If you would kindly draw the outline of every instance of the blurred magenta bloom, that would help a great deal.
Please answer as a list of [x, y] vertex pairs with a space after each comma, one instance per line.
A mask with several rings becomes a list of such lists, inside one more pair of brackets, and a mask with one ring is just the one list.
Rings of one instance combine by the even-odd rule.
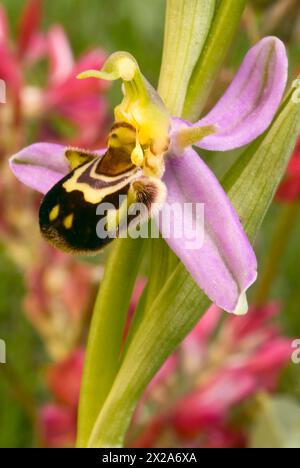
[[[143, 412], [146, 404], [156, 405], [155, 415], [142, 428], [132, 445], [146, 447], [159, 445], [169, 431], [176, 435], [178, 446], [227, 447], [236, 447], [245, 445], [247, 428], [238, 426], [235, 430], [232, 424], [233, 410], [240, 408], [260, 391], [272, 392], [276, 390], [281, 372], [290, 360], [291, 350], [291, 341], [280, 334], [280, 329], [270, 321], [280, 312], [276, 303], [253, 309], [247, 317], [230, 316], [221, 321], [222, 315], [220, 310], [213, 305], [196, 327], [184, 341], [177, 352], [169, 358], [147, 389], [136, 415], [135, 424], [143, 420]], [[172, 395], [172, 384], [180, 387], [179, 394]]]
[[79, 401], [80, 385], [84, 360], [84, 353], [83, 349], [76, 349], [69, 357], [62, 361], [54, 364], [49, 367], [47, 371], [46, 378], [49, 390], [60, 404], [76, 409]]
[[276, 196], [276, 200], [284, 203], [295, 202], [300, 199], [300, 139], [299, 137], [297, 143], [291, 158], [289, 162], [285, 176], [278, 189]]
[[[44, 446], [52, 448], [73, 446], [76, 438], [77, 418], [77, 412], [84, 361], [84, 351], [81, 347], [73, 351], [68, 357], [52, 364], [48, 367], [45, 378], [48, 390], [54, 399], [54, 402], [44, 404], [39, 411], [38, 425], [39, 435]], [[128, 322], [130, 322], [145, 284], [144, 280], [139, 278], [135, 286], [131, 299], [128, 311]], [[75, 292], [75, 303], [82, 294], [82, 288], [76, 280], [70, 292], [70, 298]], [[67, 260], [66, 256], [57, 252], [59, 255]], [[125, 333], [127, 332], [129, 324], [127, 323]]]
[[[207, 150], [228, 151], [248, 144], [266, 130], [273, 118], [282, 98], [287, 78], [287, 58], [285, 48], [281, 41], [274, 37], [265, 37], [249, 51], [233, 81], [221, 99], [207, 115], [194, 124], [175, 118], [171, 119], [170, 131], [167, 136], [170, 144], [165, 154], [161, 169], [166, 168], [161, 182], [159, 174], [151, 178], [136, 165], [137, 179], [145, 183], [145, 179], [159, 191], [157, 187], [165, 187], [167, 203], [163, 203], [158, 222], [163, 237], [183, 263], [199, 286], [215, 304], [227, 311], [241, 314], [247, 311], [246, 291], [255, 280], [257, 275], [257, 265], [255, 255], [236, 214], [219, 182], [191, 146], [194, 145]], [[45, 194], [71, 170], [65, 154], [66, 147], [40, 143], [24, 149], [11, 159], [11, 167], [18, 180]], [[192, 225], [185, 210], [181, 221], [175, 215], [171, 221], [175, 226], [166, 225], [165, 220], [169, 220], [168, 207], [176, 202], [180, 206], [204, 204], [204, 239], [190, 247], [191, 235], [175, 236], [182, 224], [186, 227]], [[145, 121], [146, 129], [153, 128], [160, 144], [165, 140], [162, 128], [155, 122]], [[151, 96], [156, 96], [155, 107], [156, 113], [163, 106], [158, 95], [151, 87]], [[116, 53], [107, 60], [109, 64], [107, 70], [111, 70], [114, 62], [120, 60], [120, 53]], [[88, 71], [84, 76], [110, 76], [109, 72]], [[134, 59], [127, 56], [123, 60], [131, 62], [131, 66], [137, 67]], [[140, 113], [143, 118], [149, 114], [141, 106]], [[109, 79], [115, 79], [121, 76], [116, 70]], [[200, 224], [197, 216], [193, 212], [193, 224]], [[160, 158], [153, 155], [152, 160], [159, 164]], [[100, 153], [93, 164], [97, 164], [101, 157]]]
[[[75, 146], [79, 145], [95, 147], [103, 144], [103, 129], [107, 124], [107, 106], [106, 99], [104, 94], [107, 89], [107, 84], [96, 80], [88, 80], [83, 84], [76, 79], [77, 75], [88, 68], [94, 67], [98, 68], [102, 66], [106, 58], [104, 52], [100, 50], [93, 50], [84, 54], [75, 62], [69, 43], [63, 29], [59, 26], [55, 26], [50, 29], [47, 39], [49, 61], [50, 65], [48, 86], [44, 91], [42, 107], [45, 115], [58, 115], [74, 126], [74, 136], [68, 138], [69, 143]], [[43, 132], [43, 138], [57, 141], [57, 137], [51, 126], [51, 122], [46, 120]]]
[[20, 19], [18, 36], [16, 42], [15, 47], [11, 47], [9, 26], [5, 10], [3, 6], [0, 7], [0, 76], [6, 83], [7, 89], [13, 91], [15, 99], [20, 99], [20, 94], [24, 85], [23, 67], [33, 63], [46, 54], [46, 36], [39, 31], [41, 16], [42, 0], [27, 0]]
[[55, 402], [46, 404], [40, 409], [39, 416], [39, 424], [38, 426], [42, 443], [47, 447], [60, 447], [73, 446], [76, 434], [77, 414], [80, 386], [83, 368], [84, 356], [84, 351], [81, 349], [76, 349], [68, 358], [49, 367], [46, 378], [50, 393], [53, 395]]
[[[94, 147], [103, 143], [103, 133], [101, 129], [107, 125], [107, 104], [103, 94], [108, 86], [93, 80], [89, 83], [79, 86], [76, 75], [88, 67], [101, 67], [105, 59], [105, 55], [102, 50], [96, 49], [83, 54], [76, 62], [67, 38], [62, 27], [56, 25], [51, 27], [47, 33], [43, 33], [40, 29], [42, 16], [42, 0], [28, 0], [25, 4], [19, 25], [18, 34], [14, 45], [11, 44], [8, 22], [4, 7], [0, 7], [0, 76], [6, 83], [8, 95], [8, 104], [12, 104], [15, 123], [19, 123], [23, 118], [27, 120], [34, 119], [39, 132], [38, 137], [48, 139], [52, 141], [63, 141], [73, 145], [87, 145]], [[43, 86], [28, 81], [28, 71], [32, 72], [33, 66], [42, 58], [48, 60], [48, 80]]]
[[91, 300], [94, 270], [86, 265], [78, 263], [73, 258], [54, 249], [47, 245], [43, 245], [40, 255], [30, 267], [26, 275], [27, 292], [25, 297], [24, 306], [27, 317], [43, 338], [46, 347], [51, 356], [56, 359], [60, 359], [70, 353], [81, 334]]
[[40, 410], [38, 424], [39, 434], [43, 446], [47, 448], [57, 448], [72, 447], [76, 436], [76, 415], [67, 408], [53, 404], [45, 404]]
[[[279, 306], [275, 303], [253, 309], [246, 318], [231, 316], [223, 319], [222, 311], [213, 305], [181, 345], [178, 351], [169, 358], [150, 384], [141, 400], [133, 421], [131, 432], [134, 436], [129, 437], [128, 445], [138, 447], [167, 446], [167, 434], [171, 434], [178, 447], [244, 447], [247, 442], [247, 428], [244, 417], [242, 425], [234, 423], [233, 416], [237, 410], [242, 411], [246, 404], [261, 391], [272, 392], [276, 390], [281, 372], [290, 360], [291, 348], [291, 341], [281, 335], [280, 330], [272, 321], [279, 314]], [[77, 349], [67, 358], [50, 366], [46, 375], [47, 386], [54, 399], [54, 403], [47, 403], [41, 409], [39, 415], [39, 429], [44, 444], [49, 447], [57, 447], [70, 446], [74, 443], [76, 431], [76, 418], [84, 356], [83, 349]], [[149, 405], [151, 417], [144, 415], [145, 411]]]

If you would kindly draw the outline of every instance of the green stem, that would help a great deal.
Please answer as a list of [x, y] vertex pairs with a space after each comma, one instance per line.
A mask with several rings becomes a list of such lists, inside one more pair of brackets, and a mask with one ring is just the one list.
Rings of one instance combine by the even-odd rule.
[[120, 351], [122, 343], [124, 328], [127, 317], [127, 312], [141, 257], [143, 242], [141, 238], [135, 240], [129, 239], [117, 239], [107, 263], [104, 277], [100, 287], [93, 314], [85, 360], [85, 366], [81, 390], [79, 410], [78, 433], [77, 446], [82, 447], [86, 446], [89, 437], [98, 414], [109, 392], [120, 364]]
[[151, 249], [150, 253], [151, 257], [151, 263], [147, 286], [143, 293], [135, 313], [125, 345], [123, 355], [125, 356], [138, 328], [147, 315], [151, 314], [152, 306], [165, 284], [168, 278], [173, 272], [178, 263], [177, 257], [173, 253], [166, 243], [162, 238], [150, 239]]
[[[147, 314], [143, 317], [134, 337], [128, 348], [124, 360], [108, 397], [94, 427], [89, 443], [89, 447], [121, 447], [129, 423], [137, 401], [146, 386], [168, 356], [179, 345], [181, 340], [195, 325], [209, 305], [209, 301], [194, 283], [186, 280], [190, 277], [181, 263], [167, 281], [164, 287]], [[189, 312], [185, 314], [183, 310], [183, 303]], [[170, 335], [172, 327], [174, 333]], [[152, 365], [146, 365], [149, 361]]]
[[146, 309], [148, 309], [152, 304], [162, 288], [166, 280], [168, 273], [168, 259], [169, 249], [166, 243], [161, 237], [157, 239], [151, 239], [151, 267], [149, 277], [148, 288], [147, 292]]
[[298, 219], [300, 208], [300, 203], [289, 203], [281, 208], [278, 218], [277, 224], [275, 225], [273, 237], [263, 263], [263, 269], [260, 273], [258, 285], [254, 299], [254, 304], [263, 305], [269, 297], [272, 286], [277, 275], [285, 252], [288, 245], [288, 240]]
[[215, 0], [168, 0], [166, 12], [165, 31], [163, 54], [160, 77], [158, 88], [158, 92], [173, 115], [180, 116], [182, 111], [185, 96], [192, 71], [200, 54], [208, 33], [215, 9]]
[[183, 114], [183, 118], [196, 121], [204, 107], [213, 85], [216, 77], [224, 61], [237, 29], [247, 0], [221, 0], [214, 19], [202, 53], [199, 58], [193, 72], [189, 83], [184, 105]]

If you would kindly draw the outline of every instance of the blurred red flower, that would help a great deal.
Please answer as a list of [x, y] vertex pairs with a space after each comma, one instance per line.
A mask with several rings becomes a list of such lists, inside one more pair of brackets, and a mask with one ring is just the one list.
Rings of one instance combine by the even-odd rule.
[[84, 358], [84, 351], [80, 348], [76, 350], [66, 359], [50, 366], [47, 372], [46, 379], [50, 391], [54, 398], [55, 402], [46, 404], [40, 408], [38, 425], [39, 429], [39, 434], [43, 445], [50, 448], [72, 446], [76, 436], [77, 414], [77, 410], [79, 399], [79, 392], [82, 375]]
[[[178, 351], [171, 356], [148, 387], [135, 414], [128, 441], [128, 446], [141, 447], [151, 447], [168, 446], [168, 436], [172, 444], [181, 447], [243, 447], [247, 445], [247, 418], [242, 418], [236, 426], [232, 418], [236, 409], [241, 409], [256, 395], [261, 391], [272, 392], [276, 390], [281, 372], [290, 360], [291, 348], [291, 341], [281, 335], [279, 327], [272, 321], [279, 312], [279, 306], [274, 302], [263, 307], [251, 308], [246, 317], [228, 316], [224, 317], [221, 310], [212, 306], [195, 328], [182, 343]], [[47, 385], [56, 402], [42, 406], [39, 414], [40, 432], [44, 444], [48, 447], [67, 446], [75, 442], [77, 408], [84, 356], [83, 349], [77, 349], [68, 358], [50, 366], [46, 375]], [[152, 409], [150, 413], [146, 409], [149, 405]]]
[[82, 333], [89, 308], [93, 291], [95, 267], [78, 263], [74, 258], [58, 251], [44, 243], [40, 255], [35, 260], [26, 274], [26, 280], [27, 292], [25, 297], [24, 306], [27, 317], [40, 334], [49, 353], [55, 361], [69, 355], [80, 338]]
[[84, 360], [84, 353], [83, 349], [76, 349], [69, 357], [62, 361], [54, 364], [50, 366], [47, 372], [46, 379], [50, 392], [54, 395], [57, 401], [61, 404], [76, 410], [78, 405], [80, 390], [80, 386]]
[[[23, 121], [35, 120], [35, 127], [39, 129], [36, 139], [46, 139], [50, 141], [59, 141], [76, 146], [87, 146], [93, 148], [102, 146], [107, 122], [107, 107], [104, 93], [107, 89], [108, 84], [98, 80], [89, 80], [79, 82], [76, 78], [77, 74], [87, 69], [92, 68], [100, 69], [105, 60], [105, 53], [98, 48], [82, 55], [76, 63], [70, 45], [62, 27], [58, 25], [52, 26], [47, 33], [40, 32], [40, 28], [42, 13], [42, 0], [28, 0], [22, 12], [15, 44], [11, 46], [8, 21], [4, 7], [0, 7], [0, 76], [5, 81], [8, 95], [6, 109], [11, 105], [11, 112], [4, 113], [6, 119], [12, 119], [11, 124], [16, 125]], [[48, 60], [48, 78], [46, 83], [39, 85], [29, 82], [28, 75], [33, 74], [33, 67], [40, 58]]]
[[276, 196], [276, 200], [280, 202], [292, 202], [300, 200], [300, 137], [299, 137], [295, 148], [291, 158], [288, 165], [286, 173], [278, 189]]
[[[221, 311], [214, 306], [209, 309], [203, 318], [182, 344], [177, 352], [170, 357], [149, 386], [136, 413], [133, 431], [138, 434], [129, 444], [138, 447], [165, 446], [169, 433], [176, 440], [179, 447], [240, 447], [246, 444], [247, 436], [246, 427], [240, 425], [236, 430], [232, 424], [233, 411], [261, 391], [275, 391], [282, 370], [290, 360], [291, 348], [291, 341], [281, 336], [279, 328], [270, 321], [280, 312], [277, 304], [269, 304], [263, 307], [250, 308], [248, 315], [243, 317], [231, 316], [224, 317]], [[157, 406], [154, 416], [145, 423], [143, 413], [148, 405]], [[172, 388], [175, 393], [172, 398]]]
[[89, 79], [84, 81], [77, 80], [76, 75], [88, 69], [100, 69], [106, 58], [104, 52], [100, 50], [93, 50], [84, 54], [75, 63], [69, 43], [61, 26], [53, 26], [49, 31], [47, 38], [48, 52], [50, 66], [48, 87], [44, 91], [42, 107], [44, 111], [45, 123], [43, 130], [43, 137], [48, 141], [57, 140], [56, 132], [51, 123], [49, 115], [53, 118], [58, 115], [77, 129], [69, 139], [69, 143], [75, 146], [92, 147], [101, 147], [104, 142], [103, 138], [107, 121], [107, 107], [105, 93], [108, 87], [105, 81]]

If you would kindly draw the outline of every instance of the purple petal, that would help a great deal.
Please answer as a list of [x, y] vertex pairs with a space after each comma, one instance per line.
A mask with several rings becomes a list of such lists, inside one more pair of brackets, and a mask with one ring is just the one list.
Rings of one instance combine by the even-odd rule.
[[65, 157], [65, 151], [66, 147], [61, 145], [46, 143], [37, 143], [25, 148], [13, 156], [10, 160], [10, 166], [15, 176], [24, 184], [44, 194], [48, 192], [52, 187], [70, 171], [70, 167], [68, 161]]
[[198, 143], [199, 147], [211, 150], [224, 151], [240, 147], [249, 143], [265, 131], [270, 124], [277, 110], [283, 95], [287, 81], [288, 63], [284, 44], [275, 37], [266, 37], [256, 44], [247, 54], [240, 68], [233, 81], [223, 96], [209, 114], [199, 121], [195, 125], [216, 125], [219, 129], [217, 133], [206, 137]]
[[[55, 184], [71, 171], [69, 163], [65, 156], [66, 146], [49, 143], [37, 143], [23, 149], [18, 153], [11, 157], [10, 161], [9, 161], [11, 169], [15, 176], [24, 184], [44, 194], [48, 192]], [[106, 149], [100, 149], [92, 153], [96, 155], [103, 155]]]
[[[162, 234], [166, 241], [183, 263], [199, 286], [213, 302], [223, 309], [231, 312], [235, 311], [237, 305], [243, 303], [244, 293], [255, 280], [257, 275], [256, 271], [257, 267], [256, 257], [237, 216], [224, 191], [213, 174], [199, 157], [193, 149], [189, 148], [182, 155], [177, 157], [169, 156], [166, 161], [166, 169], [164, 178], [168, 191], [167, 201], [159, 217], [159, 223]], [[182, 239], [172, 235], [168, 238], [167, 228], [163, 222], [168, 216], [166, 204], [174, 203], [180, 203], [183, 207], [183, 203], [204, 204], [204, 240], [202, 245], [191, 248], [191, 240], [195, 234], [195, 230], [189, 231], [190, 220], [183, 216], [183, 222], [185, 229]], [[180, 216], [176, 216], [172, 221], [171, 233], [180, 228], [181, 221]]]

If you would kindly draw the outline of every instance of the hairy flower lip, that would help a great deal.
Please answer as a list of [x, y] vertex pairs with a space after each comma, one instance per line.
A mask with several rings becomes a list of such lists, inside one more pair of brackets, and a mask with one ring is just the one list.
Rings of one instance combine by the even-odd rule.
[[[181, 260], [196, 282], [212, 301], [225, 310], [236, 313], [244, 313], [246, 305], [245, 291], [255, 281], [257, 274], [257, 265], [255, 255], [238, 218], [225, 193], [214, 175], [189, 145], [179, 149], [177, 143], [180, 133], [183, 129], [210, 126], [216, 127], [217, 131], [204, 137], [199, 141], [189, 140], [200, 148], [221, 151], [225, 151], [246, 145], [265, 131], [270, 124], [277, 110], [284, 92], [287, 78], [287, 59], [284, 46], [278, 38], [268, 37], [263, 39], [248, 52], [232, 83], [223, 96], [208, 115], [194, 124], [177, 118], [171, 118], [171, 128], [168, 135], [171, 139], [165, 162], [165, 171], [163, 179], [167, 186], [167, 201], [181, 203], [205, 203], [205, 241], [203, 247], [191, 253], [186, 247], [186, 239], [165, 239]], [[37, 144], [23, 150], [12, 158], [10, 162], [12, 170], [21, 181], [44, 194], [70, 170], [65, 158], [63, 147], [44, 144]]]

